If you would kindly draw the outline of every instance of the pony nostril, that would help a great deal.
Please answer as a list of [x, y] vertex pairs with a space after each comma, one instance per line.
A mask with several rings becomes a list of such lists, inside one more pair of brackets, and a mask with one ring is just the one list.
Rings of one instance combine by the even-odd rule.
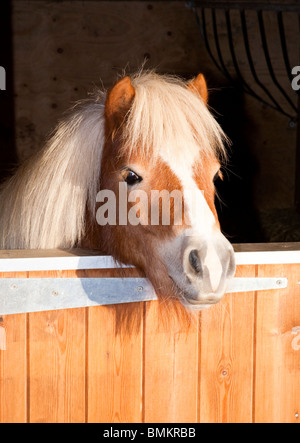
[[189, 261], [193, 269], [197, 274], [202, 275], [203, 271], [201, 263], [199, 256], [198, 250], [195, 249], [191, 251], [189, 255]]

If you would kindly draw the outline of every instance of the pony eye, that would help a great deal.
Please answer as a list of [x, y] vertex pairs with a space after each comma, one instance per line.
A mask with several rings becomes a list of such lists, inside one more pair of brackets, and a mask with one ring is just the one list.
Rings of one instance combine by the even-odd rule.
[[122, 173], [123, 179], [128, 185], [132, 186], [142, 181], [142, 177], [141, 177], [133, 171], [128, 169], [128, 170], [123, 171], [123, 175]]

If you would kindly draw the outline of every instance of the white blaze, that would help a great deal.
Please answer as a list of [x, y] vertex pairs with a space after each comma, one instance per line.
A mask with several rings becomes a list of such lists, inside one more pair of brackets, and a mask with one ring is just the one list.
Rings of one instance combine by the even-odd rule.
[[207, 245], [207, 250], [202, 265], [207, 267], [209, 273], [211, 286], [213, 292], [217, 290], [220, 282], [223, 270], [222, 264], [214, 245], [213, 237], [214, 233], [213, 228], [216, 221], [214, 216], [205, 198], [204, 192], [199, 189], [196, 182], [193, 178], [193, 166], [197, 158], [195, 155], [196, 151], [192, 149], [186, 150], [184, 158], [174, 155], [167, 156], [163, 154], [161, 156], [163, 160], [170, 168], [180, 181], [182, 186], [185, 207], [185, 212], [187, 212], [190, 228], [186, 230], [185, 235], [189, 236], [197, 237], [201, 240], [205, 241]]
[[199, 151], [194, 149], [187, 150], [184, 154], [178, 155], [178, 150], [176, 155], [168, 155], [163, 151], [161, 155], [162, 160], [167, 164], [180, 181], [182, 186], [185, 206], [191, 227], [191, 234], [189, 235], [209, 236], [215, 223], [215, 218], [205, 199], [204, 192], [199, 189], [196, 182], [193, 178], [193, 166], [196, 160], [199, 155]]
[[222, 265], [219, 257], [213, 245], [209, 245], [204, 261], [203, 265], [206, 266], [209, 271], [210, 281], [212, 289], [214, 293], [218, 288], [221, 278], [223, 270], [223, 266]]

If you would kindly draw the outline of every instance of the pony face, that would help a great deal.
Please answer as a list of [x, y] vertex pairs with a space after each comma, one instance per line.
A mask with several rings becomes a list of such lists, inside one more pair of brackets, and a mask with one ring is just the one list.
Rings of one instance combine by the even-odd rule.
[[[207, 92], [204, 78], [200, 75], [188, 85], [173, 79], [162, 78], [152, 73], [135, 79], [123, 78], [108, 92], [105, 107], [106, 141], [103, 150], [101, 165], [101, 191], [104, 197], [100, 197], [99, 216], [106, 214], [106, 218], [99, 228], [99, 240], [105, 251], [123, 263], [135, 265], [152, 283], [158, 295], [162, 297], [176, 296], [188, 308], [201, 309], [219, 301], [225, 292], [228, 281], [234, 276], [235, 268], [233, 248], [221, 232], [214, 201], [215, 197], [214, 180], [220, 169], [220, 158], [223, 152], [222, 131], [206, 108]], [[107, 214], [110, 210], [112, 215], [108, 221]], [[106, 204], [112, 195], [110, 203], [114, 208]]]

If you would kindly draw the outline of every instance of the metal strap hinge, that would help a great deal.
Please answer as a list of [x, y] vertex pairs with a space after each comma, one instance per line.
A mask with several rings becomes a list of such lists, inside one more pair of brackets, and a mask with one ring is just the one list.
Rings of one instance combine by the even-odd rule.
[[[23, 279], [8, 278], [0, 280], [0, 315], [4, 315], [62, 309], [86, 307], [155, 300], [156, 296], [153, 287], [147, 279], [139, 278], [35, 278]], [[288, 282], [286, 278], [234, 278], [229, 286], [227, 293], [245, 292], [285, 288]]]

